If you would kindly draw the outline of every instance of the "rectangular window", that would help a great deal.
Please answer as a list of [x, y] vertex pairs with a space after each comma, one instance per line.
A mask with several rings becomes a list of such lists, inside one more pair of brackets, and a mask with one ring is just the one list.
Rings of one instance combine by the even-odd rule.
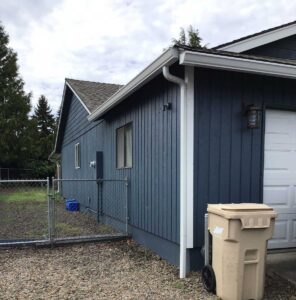
[[80, 144], [78, 143], [76, 144], [75, 145], [75, 167], [76, 169], [80, 168], [80, 159], [81, 161], [80, 154]]
[[132, 166], [132, 124], [130, 123], [126, 125], [117, 129], [116, 132], [116, 150], [117, 154], [116, 158], [117, 168], [131, 168]]

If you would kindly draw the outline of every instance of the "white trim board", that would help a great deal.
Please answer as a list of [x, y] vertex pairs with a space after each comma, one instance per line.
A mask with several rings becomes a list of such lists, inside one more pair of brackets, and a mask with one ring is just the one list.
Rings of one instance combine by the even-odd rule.
[[89, 121], [92, 121], [98, 118], [111, 109], [126, 98], [136, 90], [143, 86], [146, 83], [162, 72], [162, 66], [170, 65], [178, 60], [179, 56], [178, 50], [174, 48], [170, 48], [163, 53], [147, 67], [129, 82], [115, 93], [111, 97], [92, 113], [88, 118]]
[[254, 60], [236, 57], [219, 55], [208, 53], [197, 52], [189, 51], [183, 51], [180, 55], [180, 64], [185, 65], [197, 66], [218, 69], [229, 70], [241, 72], [260, 74], [288, 78], [296, 78], [296, 65], [290, 65], [264, 61]]
[[54, 149], [51, 154], [50, 153], [49, 159], [51, 159], [52, 155], [56, 153], [57, 145], [58, 138], [60, 133], [60, 128], [62, 116], [63, 111], [64, 107], [64, 103], [66, 91], [66, 84], [64, 84], [63, 94], [62, 98], [62, 102], [60, 108], [60, 113], [58, 125], [57, 129], [57, 133], [55, 138], [55, 142]]
[[291, 24], [291, 25], [272, 30], [261, 34], [255, 35], [249, 38], [239, 41], [231, 43], [231, 44], [215, 48], [215, 49], [220, 50], [228, 51], [232, 52], [239, 53], [258, 47], [271, 43], [276, 41], [296, 34], [296, 24]]

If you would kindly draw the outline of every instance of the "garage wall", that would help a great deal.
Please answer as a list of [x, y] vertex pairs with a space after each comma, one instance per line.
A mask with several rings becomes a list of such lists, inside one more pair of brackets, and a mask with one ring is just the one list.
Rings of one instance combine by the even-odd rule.
[[[264, 118], [264, 111], [266, 107], [289, 109], [296, 109], [296, 96], [295, 81], [287, 79], [260, 76], [233, 72], [204, 69], [195, 69], [195, 163], [195, 205], [194, 209], [195, 245], [202, 246], [203, 242], [204, 215], [208, 203], [217, 203], [262, 202], [263, 188], [262, 178], [263, 172]], [[260, 129], [248, 129], [246, 119], [243, 113], [243, 104], [256, 104], [263, 109]]]

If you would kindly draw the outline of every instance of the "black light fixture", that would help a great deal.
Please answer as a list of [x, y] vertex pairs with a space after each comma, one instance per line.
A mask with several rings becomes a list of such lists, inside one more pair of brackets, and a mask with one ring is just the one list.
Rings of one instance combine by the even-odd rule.
[[260, 107], [257, 106], [253, 104], [249, 104], [251, 105], [245, 105], [244, 114], [246, 117], [247, 115], [247, 127], [251, 129], [259, 128], [260, 124], [260, 114], [261, 110]]
[[169, 103], [163, 104], [163, 111], [171, 110], [172, 108], [172, 103], [168, 102]]

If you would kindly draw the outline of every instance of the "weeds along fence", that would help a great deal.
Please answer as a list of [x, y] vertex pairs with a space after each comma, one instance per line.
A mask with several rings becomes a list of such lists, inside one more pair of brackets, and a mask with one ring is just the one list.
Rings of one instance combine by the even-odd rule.
[[47, 179], [41, 180], [0, 180], [0, 245], [4, 246], [24, 244], [52, 244], [123, 238], [128, 235], [129, 199], [129, 181], [125, 179], [102, 179], [98, 180], [90, 179]]

